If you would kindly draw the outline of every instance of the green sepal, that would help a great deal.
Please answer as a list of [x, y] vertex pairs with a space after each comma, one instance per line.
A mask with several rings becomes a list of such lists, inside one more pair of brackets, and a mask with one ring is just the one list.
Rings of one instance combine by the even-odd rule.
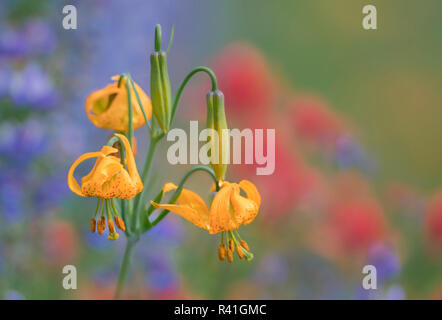
[[170, 81], [167, 66], [167, 55], [164, 51], [159, 52], [155, 51], [150, 55], [151, 71], [151, 96], [153, 113], [159, 126], [164, 133], [167, 133], [169, 129], [171, 112], [171, 106], [172, 102]]

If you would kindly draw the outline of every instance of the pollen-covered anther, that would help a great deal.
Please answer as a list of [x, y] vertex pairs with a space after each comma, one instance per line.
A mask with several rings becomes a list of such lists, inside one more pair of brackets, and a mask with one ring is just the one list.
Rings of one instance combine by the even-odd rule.
[[96, 230], [96, 221], [93, 217], [90, 222], [91, 231], [94, 233]]
[[220, 261], [221, 261], [225, 260], [226, 252], [226, 248], [224, 244], [221, 244], [218, 248], [218, 256]]
[[248, 251], [250, 251], [248, 244], [245, 242], [247, 241], [241, 240], [240, 243], [243, 248]]
[[242, 249], [241, 246], [236, 246], [236, 251], [240, 259], [243, 259], [244, 258], [244, 254]]
[[109, 231], [111, 234], [115, 233], [115, 228], [113, 220], [109, 219], [108, 218], [108, 223]]
[[229, 248], [232, 252], [234, 249], [234, 243], [233, 239], [230, 239], [229, 242]]
[[99, 235], [103, 234], [103, 233], [105, 229], [105, 223], [104, 225], [103, 220], [100, 219], [97, 223], [97, 230], [98, 234], [101, 234]]
[[121, 230], [124, 231], [126, 230], [125, 224], [123, 219], [117, 216], [114, 217], [114, 218], [116, 226]]
[[233, 252], [230, 248], [228, 249], [227, 250], [227, 259], [229, 263], [233, 262]]

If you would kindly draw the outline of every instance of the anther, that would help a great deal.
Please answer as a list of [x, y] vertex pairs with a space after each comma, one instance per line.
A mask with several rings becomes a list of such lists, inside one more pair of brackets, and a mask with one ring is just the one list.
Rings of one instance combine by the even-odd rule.
[[242, 246], [236, 246], [236, 251], [240, 259], [243, 259], [244, 255], [243, 251], [241, 247]]
[[103, 231], [105, 229], [106, 221], [105, 217], [103, 216], [105, 215], [102, 215], [100, 220], [102, 224], [103, 228]]
[[115, 227], [113, 221], [114, 220], [108, 219], [108, 223], [109, 231], [111, 234], [115, 233]]
[[90, 222], [91, 231], [94, 233], [96, 230], [96, 221], [93, 217]]
[[234, 243], [233, 239], [230, 239], [229, 242], [229, 248], [232, 252], [234, 249]]
[[229, 263], [233, 262], [233, 252], [230, 248], [228, 249], [227, 250], [227, 258]]
[[248, 244], [245, 242], [247, 241], [241, 240], [240, 243], [243, 248], [248, 251], [250, 251]]
[[97, 223], [97, 231], [99, 235], [100, 233], [100, 235], [104, 232], [105, 226], [106, 225], [104, 225], [102, 220], [99, 220]]
[[223, 261], [225, 259], [226, 253], [226, 249], [224, 244], [221, 244], [218, 248], [218, 254], [219, 260]]
[[120, 230], [125, 231], [126, 229], [125, 224], [122, 218], [121, 218], [117, 216], [114, 217], [115, 223]]

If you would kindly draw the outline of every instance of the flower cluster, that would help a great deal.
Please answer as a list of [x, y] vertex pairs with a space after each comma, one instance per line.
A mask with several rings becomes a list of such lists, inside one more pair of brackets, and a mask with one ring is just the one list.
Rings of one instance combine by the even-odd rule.
[[[223, 93], [218, 89], [216, 79], [212, 71], [204, 66], [195, 69], [185, 78], [172, 101], [170, 83], [167, 65], [167, 52], [161, 50], [161, 29], [158, 24], [155, 30], [155, 49], [151, 56], [151, 90], [152, 102], [139, 85], [134, 82], [128, 73], [112, 77], [113, 82], [102, 89], [92, 92], [86, 100], [85, 111], [90, 121], [98, 128], [111, 130], [115, 133], [99, 151], [86, 153], [79, 157], [71, 166], [68, 173], [68, 185], [72, 192], [82, 197], [97, 197], [97, 204], [95, 212], [90, 222], [91, 231], [102, 235], [107, 225], [109, 232], [108, 240], [116, 240], [120, 237], [116, 230], [116, 226], [126, 234], [128, 251], [138, 240], [140, 235], [152, 229], [171, 211], [183, 217], [198, 227], [207, 230], [211, 234], [221, 234], [221, 243], [218, 249], [218, 259], [232, 262], [235, 250], [240, 259], [251, 260], [253, 256], [247, 243], [242, 239], [237, 230], [240, 226], [249, 224], [257, 217], [262, 198], [254, 184], [246, 180], [236, 183], [231, 183], [225, 180], [227, 165], [220, 160], [228, 142], [223, 139], [217, 146], [211, 139], [213, 156], [214, 160], [210, 167], [204, 166], [197, 166], [189, 170], [178, 185], [166, 183], [147, 209], [143, 203], [154, 151], [157, 144], [165, 135], [172, 125], [182, 91], [191, 77], [198, 72], [206, 72], [212, 80], [212, 89], [207, 95], [207, 127], [218, 132], [227, 128]], [[212, 191], [216, 193], [208, 206], [199, 195], [190, 190], [183, 188], [184, 183], [196, 171], [208, 172], [214, 182]], [[150, 144], [144, 168], [140, 176], [135, 161], [136, 145], [134, 131], [145, 125], [150, 135]], [[74, 175], [76, 170], [83, 162], [96, 157], [95, 163], [90, 172], [82, 177], [79, 184]], [[120, 293], [126, 270], [122, 267], [117, 290], [117, 297]], [[172, 198], [166, 203], [161, 204], [164, 194], [170, 191], [174, 191]], [[150, 217], [155, 209], [162, 210], [155, 220]], [[128, 258], [125, 253], [124, 264]], [[240, 195], [242, 190], [246, 196]]]

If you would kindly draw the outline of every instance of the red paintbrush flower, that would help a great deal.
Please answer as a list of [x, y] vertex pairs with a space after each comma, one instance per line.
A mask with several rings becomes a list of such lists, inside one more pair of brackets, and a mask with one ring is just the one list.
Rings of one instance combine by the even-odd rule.
[[442, 193], [437, 193], [431, 201], [427, 210], [425, 217], [425, 231], [428, 241], [430, 245], [433, 249], [442, 249]]
[[245, 116], [250, 117], [250, 112], [253, 112], [253, 117], [260, 115], [272, 107], [275, 91], [275, 86], [272, 74], [270, 68], [265, 59], [259, 51], [250, 45], [241, 43], [235, 43], [226, 47], [213, 59], [212, 66], [217, 76], [219, 86], [224, 92], [227, 106], [229, 106], [229, 112], [238, 116]]

